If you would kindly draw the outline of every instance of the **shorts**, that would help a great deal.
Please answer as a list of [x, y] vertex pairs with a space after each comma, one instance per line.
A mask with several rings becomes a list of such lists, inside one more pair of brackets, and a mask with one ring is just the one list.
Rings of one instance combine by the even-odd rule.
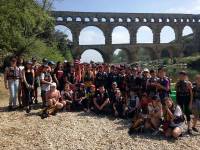
[[46, 93], [46, 91], [42, 90], [41, 91], [41, 97], [45, 97]]
[[36, 77], [34, 83], [34, 87], [36, 88], [40, 87], [40, 81], [39, 77]]
[[192, 113], [195, 115], [199, 116], [200, 114], [200, 100], [195, 100], [195, 102], [193, 102], [192, 109]]

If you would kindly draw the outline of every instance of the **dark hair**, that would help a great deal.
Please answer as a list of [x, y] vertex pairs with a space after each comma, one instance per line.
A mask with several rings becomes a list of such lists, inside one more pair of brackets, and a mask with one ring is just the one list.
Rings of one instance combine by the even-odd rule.
[[187, 72], [185, 71], [181, 71], [180, 70], [179, 75], [183, 75], [186, 76], [187, 74]]
[[151, 69], [150, 71], [150, 75], [152, 73], [155, 73], [155, 70]]

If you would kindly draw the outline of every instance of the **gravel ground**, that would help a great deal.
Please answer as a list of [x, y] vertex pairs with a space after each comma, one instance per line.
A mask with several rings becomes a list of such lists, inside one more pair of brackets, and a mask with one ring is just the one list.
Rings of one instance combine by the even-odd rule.
[[177, 149], [186, 150], [196, 150], [200, 149], [200, 140], [199, 135], [195, 135], [191, 137], [185, 136], [178, 140], [179, 141], [168, 140], [160, 136], [152, 136], [147, 134], [143, 135], [128, 135], [128, 129], [130, 125], [130, 121], [110, 118], [112, 117], [96, 116], [91, 113], [77, 112], [68, 112], [60, 113], [56, 116], [52, 116], [46, 119], [42, 120], [38, 115], [39, 109], [33, 110], [28, 116], [24, 111], [8, 112], [4, 109], [8, 102], [8, 95], [4, 88], [0, 87], [0, 149], [7, 150], [13, 149], [14, 150], [22, 150], [20, 149], [29, 150], [38, 150], [42, 149], [47, 150], [52, 150], [57, 149], [62, 150], [83, 150], [89, 150], [100, 149], [105, 150], [110, 149], [116, 150], [120, 149], [135, 150], [169, 150]]
[[199, 136], [196, 135], [190, 138], [183, 136], [179, 141], [168, 140], [160, 136], [153, 137], [153, 136], [147, 134], [143, 135], [135, 135], [129, 136], [127, 132], [130, 124], [129, 121], [100, 116], [96, 116], [90, 113], [87, 114], [82, 112], [70, 112], [60, 113], [56, 116], [52, 116], [46, 119], [42, 120], [38, 115], [38, 110], [34, 110], [28, 115], [23, 112], [1, 112], [0, 115], [0, 149], [6, 149], [4, 150], [15, 149], [37, 149], [35, 150], [44, 149], [64, 149], [62, 150], [71, 149], [115, 149], [136, 149], [141, 150], [146, 149], [150, 150], [159, 149], [189, 149], [200, 149], [200, 141]]

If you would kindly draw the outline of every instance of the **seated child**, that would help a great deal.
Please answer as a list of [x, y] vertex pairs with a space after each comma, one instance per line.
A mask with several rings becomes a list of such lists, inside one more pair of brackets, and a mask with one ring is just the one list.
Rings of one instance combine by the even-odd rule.
[[88, 102], [87, 105], [88, 112], [90, 109], [94, 109], [93, 99], [95, 95], [96, 90], [95, 85], [91, 85], [89, 88], [87, 94], [86, 92]]
[[108, 94], [105, 89], [103, 85], [100, 85], [99, 89], [97, 90], [93, 100], [94, 106], [94, 111], [98, 114], [108, 114], [110, 111], [110, 102]]
[[61, 91], [61, 95], [62, 101], [64, 101], [66, 104], [66, 110], [70, 110], [69, 111], [71, 110], [71, 106], [73, 101], [73, 92], [70, 87], [69, 83], [65, 83], [64, 88], [64, 89], [65, 90]]
[[148, 105], [148, 118], [146, 120], [145, 124], [145, 128], [148, 129], [155, 131], [154, 134], [154, 135], [158, 133], [160, 125], [161, 125], [162, 117], [162, 106], [160, 98], [157, 96], [153, 96], [152, 99], [152, 103], [151, 101]]
[[86, 91], [83, 83], [79, 83], [78, 85], [77, 83], [76, 89], [74, 94], [73, 109], [73, 110], [77, 110], [79, 111], [83, 109], [86, 109], [87, 107], [87, 106]]
[[125, 117], [125, 113], [126, 103], [125, 99], [123, 98], [120, 90], [118, 88], [115, 92], [115, 96], [113, 100], [113, 108], [115, 117], [118, 117], [119, 115], [120, 118]]
[[139, 98], [136, 93], [136, 92], [133, 91], [135, 90], [131, 90], [127, 100], [127, 103], [126, 112], [129, 118], [133, 118], [135, 114], [137, 114], [139, 110], [139, 105], [140, 103]]
[[42, 119], [51, 115], [55, 115], [57, 111], [62, 109], [66, 104], [67, 103], [61, 102], [60, 101], [61, 98], [60, 91], [59, 92], [56, 88], [56, 83], [52, 83], [50, 86], [50, 92], [49, 90], [46, 94], [46, 99], [48, 104], [47, 108], [44, 109], [42, 113]]

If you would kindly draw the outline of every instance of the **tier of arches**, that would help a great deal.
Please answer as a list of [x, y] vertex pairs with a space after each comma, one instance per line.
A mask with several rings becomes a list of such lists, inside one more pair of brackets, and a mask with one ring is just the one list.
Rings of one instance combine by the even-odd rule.
[[[80, 32], [78, 37], [79, 45], [105, 45], [107, 41], [106, 41], [107, 36], [104, 34], [108, 34], [103, 31], [103, 30], [96, 26], [85, 26]], [[131, 38], [135, 38], [130, 34], [130, 30], [123, 26], [117, 26], [113, 28], [110, 37], [111, 35], [111, 44], [130, 44], [131, 42]], [[136, 43], [142, 44], [143, 43], [154, 43], [155, 34], [153, 29], [150, 28], [152, 27], [146, 26], [142, 26], [137, 29], [136, 34]], [[159, 34], [159, 42], [162, 43], [169, 43], [173, 41], [177, 38], [176, 32], [173, 27], [169, 26], [163, 26]], [[59, 25], [54, 28], [58, 31], [63, 32], [68, 35], [69, 40], [73, 41], [73, 32], [68, 28], [62, 25]], [[182, 31], [182, 36], [186, 36], [191, 34], [194, 33], [192, 28], [189, 26], [185, 26]]]
[[[84, 63], [84, 62], [89, 63], [92, 61], [96, 63], [107, 63], [122, 64], [131, 63], [135, 61], [141, 61], [146, 62], [159, 59], [162, 58], [169, 58], [178, 57], [182, 55], [185, 55], [183, 50], [182, 52], [177, 49], [178, 48], [171, 46], [169, 46], [164, 48], [158, 53], [154, 48], [150, 47], [139, 47], [134, 50], [134, 56], [132, 57], [130, 57], [131, 53], [131, 50], [130, 49], [122, 48], [118, 48], [113, 50], [111, 54], [108, 53], [96, 48], [88, 49], [83, 50], [81, 54], [81, 62]], [[94, 56], [95, 54], [95, 58]]]
[[82, 53], [80, 54], [81, 62], [84, 63], [84, 62], [88, 63], [92, 61], [96, 63], [101, 63], [106, 62], [119, 64], [123, 64], [130, 63], [134, 61], [145, 61], [158, 59], [158, 57], [154, 49], [149, 47], [138, 47], [134, 52], [134, 56], [130, 49], [125, 48], [121, 48], [113, 49], [112, 53], [111, 54], [97, 48], [94, 48], [82, 50]]
[[58, 17], [57, 16], [56, 21], [61, 22], [61, 21], [72, 22], [72, 21], [79, 22], [108, 22], [113, 23], [117, 22], [121, 23], [125, 22], [126, 23], [136, 22], [137, 23], [142, 22], [147, 23], [151, 22], [150, 23], [158, 22], [156, 23], [188, 23], [192, 22], [193, 23], [198, 22], [196, 23], [200, 22], [200, 19], [198, 18], [172, 18], [168, 17], [164, 18], [154, 18], [136, 17], [108, 17], [110, 18], [104, 17], [82, 17], [78, 16], [76, 17], [72, 17], [68, 16], [70, 17]]

